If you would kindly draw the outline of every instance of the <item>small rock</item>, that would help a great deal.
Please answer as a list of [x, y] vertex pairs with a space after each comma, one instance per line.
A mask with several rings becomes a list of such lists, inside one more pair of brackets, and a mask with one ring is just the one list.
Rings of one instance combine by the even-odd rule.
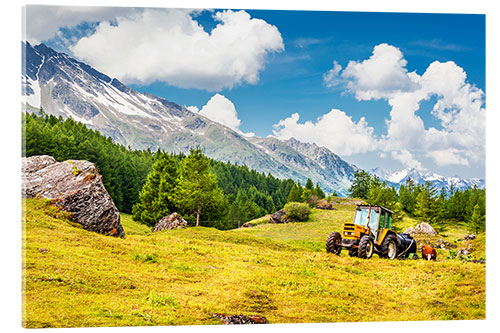
[[213, 317], [219, 318], [225, 325], [246, 324], [268, 324], [268, 320], [263, 316], [258, 315], [254, 315], [246, 316], [241, 314], [239, 315], [229, 315], [223, 314], [215, 313], [214, 312]]
[[471, 235], [466, 235], [462, 238], [466, 241], [470, 241], [475, 239], [478, 237], [474, 234], [469, 234]]
[[183, 228], [187, 227], [188, 225], [187, 221], [181, 217], [178, 213], [175, 212], [171, 214], [167, 216], [166, 216], [159, 220], [153, 229], [153, 232], [155, 232], [163, 230], [167, 230]]
[[37, 248], [38, 251], [45, 254], [45, 252], [46, 254], [49, 250], [45, 248]]
[[317, 202], [316, 207], [318, 209], [330, 210], [334, 210], [333, 205], [332, 203], [327, 201], [328, 200], [322, 199]]
[[253, 223], [248, 222], [244, 223], [242, 226], [241, 224], [241, 228], [246, 228], [255, 226], [252, 224]]

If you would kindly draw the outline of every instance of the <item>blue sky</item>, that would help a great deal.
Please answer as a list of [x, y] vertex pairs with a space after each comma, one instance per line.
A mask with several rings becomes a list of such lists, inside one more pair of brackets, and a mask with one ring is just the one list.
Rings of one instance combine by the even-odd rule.
[[[224, 123], [244, 134], [252, 133], [262, 137], [272, 135], [285, 139], [291, 136], [327, 147], [348, 161], [366, 169], [380, 167], [396, 170], [406, 167], [412, 167], [449, 176], [457, 174], [463, 177], [484, 177], [485, 170], [485, 16], [466, 14], [427, 14], [255, 10], [238, 11], [217, 10], [189, 12], [162, 10], [158, 13], [146, 13], [138, 9], [117, 9], [104, 8], [65, 14], [51, 12], [49, 7], [35, 13], [59, 23], [52, 26], [43, 21], [28, 28], [28, 41], [43, 42], [59, 51], [66, 52], [111, 76], [115, 76], [135, 89], [160, 96]], [[216, 30], [228, 38], [244, 36], [227, 44], [216, 37]], [[164, 24], [164, 31], [148, 35], [148, 30]], [[143, 54], [152, 60], [137, 61], [133, 53]], [[138, 37], [123, 38], [136, 31], [144, 32]], [[206, 34], [196, 29], [198, 23]], [[174, 51], [176, 46], [186, 51]], [[152, 43], [143, 42], [150, 37]], [[198, 47], [195, 36], [201, 41]]]

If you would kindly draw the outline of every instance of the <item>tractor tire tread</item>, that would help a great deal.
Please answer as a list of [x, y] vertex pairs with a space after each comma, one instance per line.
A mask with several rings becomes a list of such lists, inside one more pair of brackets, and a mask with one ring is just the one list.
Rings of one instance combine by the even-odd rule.
[[341, 242], [341, 236], [339, 232], [332, 232], [328, 235], [326, 243], [326, 249], [327, 253], [331, 253], [339, 255], [341, 250], [341, 247], [336, 248], [336, 243], [340, 240]]
[[[388, 258], [389, 245], [392, 240], [396, 245], [396, 249], [397, 247], [397, 238], [395, 235], [391, 234], [390, 234], [388, 235], [387, 235], [381, 245], [381, 255], [382, 253], [383, 257]], [[397, 257], [397, 254], [396, 255]]]
[[359, 242], [358, 252], [358, 256], [361, 258], [365, 259], [369, 259], [373, 253], [373, 248], [371, 252], [372, 252], [370, 256], [367, 256], [367, 255], [366, 251], [368, 242], [372, 242], [372, 248], [373, 246], [373, 242], [369, 236], [365, 235], [363, 236], [362, 236]]

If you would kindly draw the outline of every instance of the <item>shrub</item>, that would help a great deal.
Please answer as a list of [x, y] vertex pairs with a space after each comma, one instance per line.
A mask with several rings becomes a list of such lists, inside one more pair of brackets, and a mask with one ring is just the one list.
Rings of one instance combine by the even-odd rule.
[[140, 253], [135, 253], [133, 257], [134, 260], [145, 262], [153, 263], [157, 263], [158, 261], [158, 259], [156, 255], [154, 254], [143, 253], [139, 254]]
[[174, 296], [158, 294], [156, 291], [152, 290], [149, 294], [147, 298], [147, 299], [154, 307], [167, 306], [178, 307], [178, 302], [172, 297]]
[[311, 209], [309, 205], [305, 203], [294, 202], [290, 202], [285, 205], [284, 209], [285, 213], [290, 220], [301, 221], [306, 221], [308, 220]]

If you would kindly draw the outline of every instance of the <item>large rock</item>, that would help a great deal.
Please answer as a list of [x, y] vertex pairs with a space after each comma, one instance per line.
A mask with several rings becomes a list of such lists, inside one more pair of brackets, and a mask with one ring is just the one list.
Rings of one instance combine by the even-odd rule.
[[270, 220], [269, 223], [288, 223], [289, 221], [284, 210], [282, 209], [274, 213], [270, 216]]
[[404, 232], [404, 233], [412, 235], [418, 234], [437, 235], [437, 233], [431, 225], [425, 222], [422, 222], [415, 227], [413, 227], [407, 228]]
[[188, 225], [187, 221], [181, 217], [178, 213], [175, 212], [171, 214], [167, 216], [166, 216], [159, 220], [153, 229], [154, 232], [164, 230], [183, 228], [187, 227]]
[[93, 163], [83, 160], [70, 160], [58, 163], [52, 156], [42, 155], [22, 159], [22, 171], [23, 197], [30, 198], [46, 198], [52, 200], [53, 204], [71, 213], [73, 220], [81, 225], [84, 229], [114, 236], [124, 237], [125, 233], [120, 222], [120, 215], [109, 194], [102, 183], [102, 177]]
[[332, 202], [327, 201], [326, 199], [322, 199], [317, 202], [316, 207], [318, 209], [330, 210], [334, 210], [334, 208]]

